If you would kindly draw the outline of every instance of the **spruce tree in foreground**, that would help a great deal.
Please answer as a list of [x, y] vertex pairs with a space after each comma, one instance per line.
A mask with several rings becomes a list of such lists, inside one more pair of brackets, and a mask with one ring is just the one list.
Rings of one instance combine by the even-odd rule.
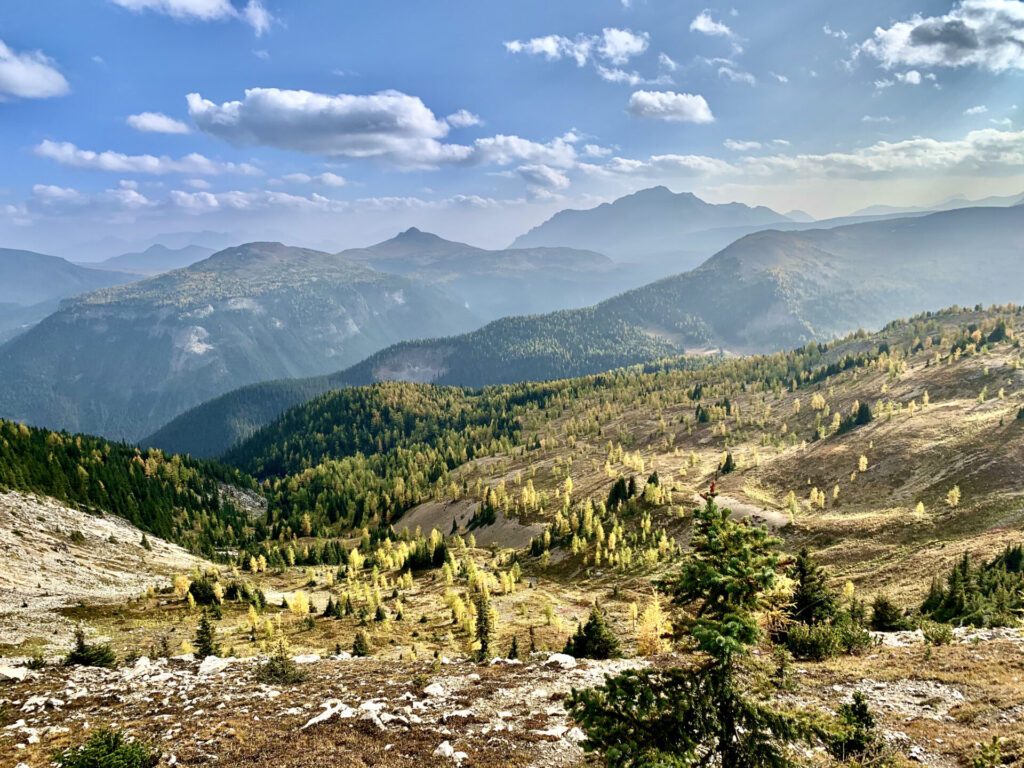
[[354, 639], [353, 646], [352, 655], [356, 657], [365, 657], [370, 655], [371, 649], [369, 639], [365, 632], [359, 629], [356, 634]]
[[755, 615], [767, 606], [780, 566], [779, 542], [762, 528], [729, 520], [730, 510], [717, 508], [712, 497], [704, 508], [695, 512], [692, 555], [675, 579], [662, 585], [677, 604], [689, 607], [691, 617], [685, 625], [703, 659], [692, 668], [632, 671], [608, 678], [602, 687], [572, 692], [565, 706], [588, 735], [582, 745], [586, 751], [600, 751], [610, 768], [716, 766], [720, 768], [787, 768], [792, 765], [787, 745], [797, 741], [810, 741], [818, 732], [772, 702], [749, 694], [740, 683], [750, 649], [762, 635]]

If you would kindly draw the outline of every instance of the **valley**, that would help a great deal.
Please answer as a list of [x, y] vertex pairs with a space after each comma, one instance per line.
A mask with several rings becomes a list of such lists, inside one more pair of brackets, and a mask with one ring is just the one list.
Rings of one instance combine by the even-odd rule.
[[[268, 507], [251, 509], [255, 528], [231, 527], [208, 561], [158, 561], [133, 544], [150, 569], [124, 588], [135, 596], [116, 605], [82, 592], [80, 604], [58, 608], [65, 634], [11, 637], [7, 663], [66, 652], [68, 621], [88, 626], [90, 642], [107, 643], [127, 662], [117, 672], [48, 666], [1, 690], [25, 722], [7, 730], [0, 744], [26, 762], [82, 738], [82, 721], [114, 722], [140, 737], [167, 745], [181, 764], [201, 764], [213, 756], [247, 765], [308, 764], [306, 750], [337, 764], [405, 765], [434, 760], [480, 765], [581, 765], [583, 735], [562, 706], [570, 688], [598, 684], [606, 673], [674, 668], [692, 656], [668, 603], [651, 645], [652, 584], [688, 560], [701, 493], [715, 480], [720, 504], [777, 532], [789, 559], [806, 547], [823, 566], [831, 593], [869, 604], [884, 595], [915, 618], [935, 575], [944, 575], [967, 554], [976, 565], [1023, 543], [1020, 492], [1024, 383], [1018, 339], [1021, 309], [1006, 306], [931, 312], [832, 342], [783, 353], [688, 364], [686, 357], [575, 379], [474, 390], [392, 382], [338, 390], [293, 409], [225, 456], [238, 487], [257, 486]], [[853, 690], [866, 694], [888, 758], [953, 768], [996, 734], [1011, 757], [1021, 740], [1019, 687], [1013, 681], [1024, 636], [1015, 628], [959, 627], [946, 642], [930, 641], [910, 627], [873, 633], [871, 645], [850, 655], [796, 658], [778, 695], [791, 705], [832, 713]], [[598, 602], [626, 658], [607, 662], [554, 655]], [[67, 540], [76, 513], [69, 510], [60, 534], [23, 516], [18, 523], [28, 541], [68, 542], [77, 561], [135, 570], [109, 561], [100, 534], [88, 529], [81, 545]], [[208, 613], [194, 597], [211, 594], [216, 641], [228, 663], [191, 661], [197, 625]], [[516, 640], [521, 662], [474, 663], [481, 588], [489, 595], [491, 657], [501, 658]], [[260, 665], [283, 648], [304, 674], [287, 683], [259, 683]], [[751, 674], [774, 690], [778, 652], [763, 643], [751, 661]], [[370, 658], [351, 657], [363, 634]], [[11, 606], [10, 621], [37, 611]], [[147, 698], [166, 702], [154, 712], [143, 707]], [[228, 478], [215, 464], [194, 468]], [[8, 559], [9, 580], [23, 567]], [[25, 592], [30, 606], [46, 598]]]

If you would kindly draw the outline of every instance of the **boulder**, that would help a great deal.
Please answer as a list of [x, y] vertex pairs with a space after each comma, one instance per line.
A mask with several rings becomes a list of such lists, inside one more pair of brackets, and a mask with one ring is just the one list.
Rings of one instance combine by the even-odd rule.
[[576, 668], [577, 664], [577, 660], [573, 657], [569, 655], [561, 653], [552, 653], [544, 663], [544, 666], [557, 666], [564, 670]]
[[230, 663], [228, 659], [215, 656], [207, 656], [202, 662], [198, 669], [198, 674], [202, 676], [220, 673], [224, 671]]
[[427, 686], [422, 690], [424, 694], [430, 697], [440, 697], [446, 695], [446, 691], [440, 684], [435, 682]]
[[22, 682], [31, 674], [30, 670], [25, 667], [0, 666], [0, 681]]

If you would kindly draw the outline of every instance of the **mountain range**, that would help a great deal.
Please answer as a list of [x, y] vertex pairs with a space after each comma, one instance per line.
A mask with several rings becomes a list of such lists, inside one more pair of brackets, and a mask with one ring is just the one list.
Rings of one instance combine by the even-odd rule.
[[84, 265], [101, 269], [110, 269], [147, 275], [154, 275], [189, 266], [208, 257], [214, 253], [214, 249], [198, 245], [186, 245], [179, 248], [170, 248], [161, 244], [154, 244], [140, 252], [127, 253], [98, 262]]
[[137, 440], [186, 409], [239, 385], [289, 376], [309, 376], [343, 368], [398, 340], [425, 335], [443, 335], [467, 330], [479, 322], [461, 304], [418, 282], [376, 272], [331, 254], [268, 243], [255, 243], [224, 250], [192, 266], [127, 285], [100, 290], [65, 301], [57, 312], [0, 348], [0, 373], [7, 384], [0, 396], [0, 409], [8, 417], [41, 426], [89, 432], [120, 439]]
[[[332, 389], [387, 380], [427, 382], [475, 387], [526, 380], [554, 379], [588, 374], [686, 352], [767, 352], [824, 340], [861, 328], [879, 327], [891, 318], [954, 304], [1013, 302], [1024, 277], [1024, 208], [974, 208], [901, 219], [874, 221], [830, 229], [789, 232], [769, 230], [742, 237], [697, 269], [637, 288], [588, 308], [527, 317], [503, 318], [471, 333], [449, 338], [403, 342], [382, 350], [349, 369], [327, 376], [297, 381], [268, 382], [229, 393], [180, 416], [144, 441], [148, 445], [204, 456], [215, 456], [290, 406]], [[978, 254], [985, 254], [984, 273], [1000, 275], [1000, 280], [980, 279]]]
[[715, 232], [740, 227], [762, 228], [795, 220], [764, 206], [750, 207], [741, 203], [713, 204], [705, 202], [691, 193], [674, 193], [664, 186], [655, 186], [587, 210], [563, 210], [514, 241], [512, 248], [563, 247], [597, 250], [617, 260], [651, 262], [670, 261], [677, 272], [696, 266], [712, 253], [736, 237]]
[[618, 264], [597, 251], [558, 247], [539, 247], [487, 250], [441, 238], [433, 234], [411, 228], [391, 239], [370, 247], [342, 251], [339, 256], [382, 272], [401, 275], [439, 287], [462, 301], [468, 309], [485, 321], [511, 315], [530, 314], [589, 305], [662, 275], [648, 266]]

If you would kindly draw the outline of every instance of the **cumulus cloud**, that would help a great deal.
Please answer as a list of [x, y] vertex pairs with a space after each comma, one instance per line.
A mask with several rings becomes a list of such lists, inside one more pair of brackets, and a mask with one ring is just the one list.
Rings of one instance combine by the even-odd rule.
[[922, 75], [916, 70], [910, 70], [904, 73], [897, 73], [896, 76], [897, 81], [907, 84], [918, 85], [922, 82]]
[[479, 116], [465, 109], [461, 109], [447, 116], [445, 120], [448, 124], [454, 128], [462, 128], [482, 125], [483, 121]]
[[749, 151], [759, 149], [762, 147], [761, 143], [756, 141], [740, 141], [731, 139], [727, 139], [723, 142], [723, 146], [727, 149], [734, 151]]
[[69, 167], [120, 173], [131, 173], [161, 175], [171, 173], [178, 173], [201, 176], [227, 173], [257, 175], [261, 172], [253, 165], [217, 162], [197, 153], [192, 153], [175, 160], [167, 156], [141, 155], [131, 155], [110, 151], [98, 152], [80, 149], [71, 142], [56, 142], [45, 140], [34, 149], [36, 156], [47, 158]]
[[714, 119], [711, 110], [703, 96], [698, 94], [678, 93], [671, 91], [656, 91], [638, 90], [631, 95], [628, 108], [631, 114], [636, 117], [699, 123], [711, 123]]
[[676, 71], [679, 67], [678, 63], [668, 55], [664, 53], [660, 53], [658, 58], [660, 65], [669, 71]]
[[582, 68], [593, 56], [614, 64], [620, 65], [645, 52], [650, 41], [647, 32], [635, 33], [628, 29], [605, 28], [600, 35], [579, 34], [574, 39], [559, 35], [548, 35], [523, 41], [519, 40], [507, 41], [503, 44], [508, 52], [517, 54], [521, 53], [541, 56], [552, 61], [568, 58], [572, 59]]
[[848, 38], [848, 33], [842, 29], [834, 29], [828, 24], [823, 25], [823, 32], [827, 35], [838, 39], [845, 40]]
[[694, 18], [689, 27], [690, 31], [695, 31], [706, 35], [715, 36], [733, 37], [734, 33], [726, 24], [715, 21], [711, 16], [708, 10], [704, 10]]
[[964, 110], [964, 115], [971, 116], [980, 115], [985, 113], [988, 111], [987, 106], [983, 105], [977, 105]]
[[321, 155], [384, 159], [402, 167], [430, 168], [446, 165], [473, 165], [541, 162], [553, 166], [571, 165], [576, 151], [564, 137], [543, 144], [515, 136], [500, 135], [477, 139], [470, 146], [443, 142], [450, 129], [449, 122], [436, 116], [419, 98], [391, 90], [369, 95], [327, 94], [271, 88], [248, 89], [243, 100], [217, 104], [194, 93], [187, 96], [190, 116], [201, 131], [239, 146], [260, 145]]
[[144, 112], [139, 114], [131, 115], [125, 121], [130, 127], [143, 132], [149, 132], [173, 134], [185, 134], [190, 132], [188, 125], [183, 122], [170, 117], [162, 113]]
[[40, 51], [18, 52], [13, 50], [0, 39], [0, 102], [7, 96], [20, 98], [46, 98], [64, 95], [69, 91], [68, 82], [56, 67], [55, 62]]
[[110, 0], [116, 4], [136, 12], [150, 11], [170, 16], [180, 20], [210, 21], [232, 19], [239, 19], [251, 26], [258, 37], [268, 30], [274, 19], [259, 0], [250, 0], [239, 12], [229, 0]]
[[330, 172], [326, 172], [316, 175], [311, 175], [303, 173], [292, 173], [281, 177], [281, 181], [297, 184], [317, 184], [330, 187], [340, 187], [345, 186], [347, 182], [345, 178], [339, 175]]
[[963, 0], [944, 15], [925, 17], [917, 14], [907, 21], [900, 21], [887, 28], [877, 26], [872, 37], [861, 44], [859, 50], [877, 59], [887, 68], [902, 66], [945, 67], [976, 66], [996, 73], [1014, 69], [1024, 69], [1024, 3], [1019, 0]]

